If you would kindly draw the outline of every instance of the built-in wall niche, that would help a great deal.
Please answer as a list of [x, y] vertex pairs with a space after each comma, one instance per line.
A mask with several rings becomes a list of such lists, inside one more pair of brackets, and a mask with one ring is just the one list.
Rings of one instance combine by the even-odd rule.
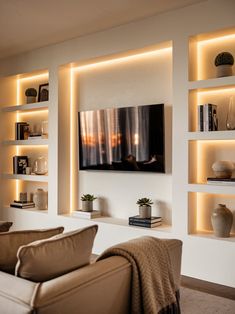
[[219, 239], [225, 239], [235, 241], [235, 195], [225, 194], [218, 194], [195, 192], [189, 192], [188, 194], [189, 212], [189, 216], [188, 233], [197, 235], [208, 236], [213, 235], [213, 230], [211, 222], [211, 215], [214, 209], [218, 207], [218, 204], [225, 204], [227, 208], [229, 208], [233, 214], [234, 219], [233, 220], [233, 225], [231, 231], [231, 238], [216, 238]]
[[[201, 34], [196, 36], [192, 36], [189, 41], [189, 81], [204, 80], [218, 77], [216, 76], [216, 66], [214, 65], [214, 61], [217, 55], [222, 52], [230, 52], [235, 59], [235, 29], [226, 30], [207, 34]], [[235, 75], [235, 67], [233, 64], [233, 75]]]
[[206, 183], [208, 177], [213, 177], [215, 176], [212, 169], [212, 164], [216, 161], [222, 160], [226, 160], [235, 162], [235, 140], [200, 140], [196, 141], [189, 141], [189, 183], [195, 183], [202, 184]]
[[27, 98], [25, 94], [25, 92], [28, 88], [32, 88], [36, 89], [37, 92], [36, 101], [37, 102], [43, 101], [42, 94], [40, 94], [40, 90], [41, 91], [41, 93], [43, 88], [48, 90], [49, 92], [49, 86], [45, 85], [49, 83], [49, 75], [48, 71], [39, 71], [25, 74], [21, 75], [18, 76], [17, 87], [18, 87], [17, 98], [17, 103], [18, 105], [22, 105], [27, 103]]
[[227, 130], [226, 124], [229, 108], [229, 102], [234, 101], [235, 106], [235, 84], [230, 86], [218, 87], [208, 88], [194, 89], [189, 91], [189, 123], [188, 127], [190, 132], [195, 132], [200, 130], [198, 126], [200, 117], [198, 111], [198, 106], [210, 103], [211, 104], [216, 105], [217, 112], [216, 114], [218, 121], [218, 131], [223, 131]]

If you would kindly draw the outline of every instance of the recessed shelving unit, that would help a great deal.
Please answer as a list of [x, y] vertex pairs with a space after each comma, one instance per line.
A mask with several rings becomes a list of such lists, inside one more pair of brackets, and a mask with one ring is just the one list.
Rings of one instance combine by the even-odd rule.
[[[226, 130], [226, 122], [229, 100], [232, 95], [235, 99], [235, 75], [216, 78], [216, 68], [214, 64], [215, 57], [222, 51], [228, 51], [235, 56], [235, 30], [228, 30], [211, 34], [205, 34], [194, 36], [189, 39], [189, 71], [188, 94], [188, 132], [186, 137], [188, 144], [188, 183], [187, 187], [188, 197], [188, 234], [194, 236], [211, 239], [235, 242], [235, 221], [234, 221], [230, 238], [218, 238], [213, 235], [213, 229], [211, 223], [211, 215], [213, 210], [220, 203], [226, 204], [229, 209], [233, 212], [235, 211], [235, 186], [216, 183], [217, 184], [207, 184], [207, 177], [215, 177], [211, 166], [215, 161], [222, 160], [228, 160], [235, 161], [235, 131]], [[217, 105], [218, 131], [203, 132], [198, 131], [198, 106], [208, 103]], [[233, 66], [233, 74], [235, 74], [235, 69]]]
[[[48, 138], [38, 138], [19, 140], [16, 139], [15, 122], [26, 122], [29, 124], [30, 132], [41, 133], [42, 121], [48, 121], [49, 111], [49, 100], [43, 101], [39, 101], [38, 94], [35, 103], [28, 103], [24, 92], [28, 88], [35, 88], [39, 94], [39, 86], [49, 82], [49, 74], [47, 70], [33, 72], [17, 75], [1, 79], [1, 95], [3, 96], [0, 102], [1, 118], [1, 136], [0, 140], [1, 146], [1, 179], [3, 187], [3, 194], [2, 205], [6, 208], [5, 204], [9, 204], [14, 200], [19, 198], [19, 192], [28, 192], [28, 201], [31, 197], [31, 195], [38, 187], [48, 191], [48, 175], [39, 175], [13, 174], [13, 156], [28, 156], [29, 166], [33, 169], [34, 161], [40, 156], [48, 157], [48, 152], [49, 142]], [[26, 209], [35, 211], [37, 209]]]

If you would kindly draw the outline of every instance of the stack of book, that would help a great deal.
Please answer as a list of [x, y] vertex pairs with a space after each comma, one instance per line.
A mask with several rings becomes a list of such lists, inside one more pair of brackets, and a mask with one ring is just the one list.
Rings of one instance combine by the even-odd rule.
[[223, 185], [227, 185], [234, 186], [235, 184], [235, 178], [220, 178], [208, 177], [207, 180], [207, 184]]
[[217, 131], [218, 129], [217, 109], [217, 106], [212, 104], [205, 104], [203, 105], [199, 105], [198, 108], [198, 131]]
[[136, 216], [129, 217], [129, 225], [139, 226], [142, 227], [149, 228], [153, 228], [161, 225], [162, 223], [162, 217], [157, 217], [153, 216], [150, 218], [140, 218], [140, 216], [138, 215]]
[[30, 201], [23, 201], [25, 202], [14, 200], [15, 201], [11, 203], [10, 206], [11, 207], [25, 209], [29, 208], [33, 208], [35, 207], [35, 203]]
[[92, 212], [88, 212], [80, 210], [76, 210], [72, 212], [72, 215], [79, 218], [88, 219], [92, 219], [96, 218], [101, 217], [101, 212], [97, 210], [93, 210]]
[[26, 122], [16, 122], [15, 125], [15, 139], [18, 140], [23, 140], [27, 138], [25, 138], [26, 136], [26, 131], [28, 135], [29, 128], [29, 124]]

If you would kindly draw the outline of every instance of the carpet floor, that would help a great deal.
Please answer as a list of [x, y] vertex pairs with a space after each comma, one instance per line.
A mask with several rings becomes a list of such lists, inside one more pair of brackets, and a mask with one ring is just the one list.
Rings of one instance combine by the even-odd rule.
[[181, 296], [181, 314], [235, 314], [235, 300], [228, 299], [212, 295], [198, 291], [183, 287], [182, 286], [180, 290]]

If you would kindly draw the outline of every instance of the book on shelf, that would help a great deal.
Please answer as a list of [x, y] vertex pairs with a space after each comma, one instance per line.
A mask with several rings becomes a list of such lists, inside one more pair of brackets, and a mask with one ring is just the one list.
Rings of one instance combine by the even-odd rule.
[[30, 139], [42, 139], [43, 138], [42, 135], [32, 135], [30, 134], [28, 138], [28, 139], [32, 140]]
[[11, 207], [24, 209], [29, 208], [33, 208], [35, 207], [35, 203], [33, 202], [28, 201], [26, 202], [15, 201], [11, 203], [10, 206]]
[[208, 104], [198, 105], [198, 131], [217, 131], [218, 129], [217, 107], [217, 105], [206, 103]]
[[29, 131], [29, 124], [26, 122], [16, 122], [15, 125], [15, 140], [24, 140]]
[[235, 178], [222, 178], [208, 177], [207, 180], [207, 184], [213, 184], [217, 185], [215, 184], [228, 185], [235, 186]]
[[13, 159], [13, 174], [26, 174], [26, 169], [28, 166], [28, 157], [26, 156], [14, 156]]
[[72, 212], [72, 215], [79, 218], [89, 219], [93, 219], [96, 218], [101, 217], [101, 212], [97, 210], [94, 210], [90, 212], [88, 212], [80, 210], [76, 210]]
[[129, 222], [134, 222], [149, 223], [147, 224], [153, 223], [160, 222], [162, 221], [162, 217], [153, 216], [149, 218], [142, 218], [138, 215], [134, 216], [129, 217]]
[[162, 225], [162, 221], [157, 222], [153, 223], [149, 223], [138, 221], [130, 221], [129, 219], [129, 225], [142, 227], [149, 228], [154, 228], [159, 226]]

